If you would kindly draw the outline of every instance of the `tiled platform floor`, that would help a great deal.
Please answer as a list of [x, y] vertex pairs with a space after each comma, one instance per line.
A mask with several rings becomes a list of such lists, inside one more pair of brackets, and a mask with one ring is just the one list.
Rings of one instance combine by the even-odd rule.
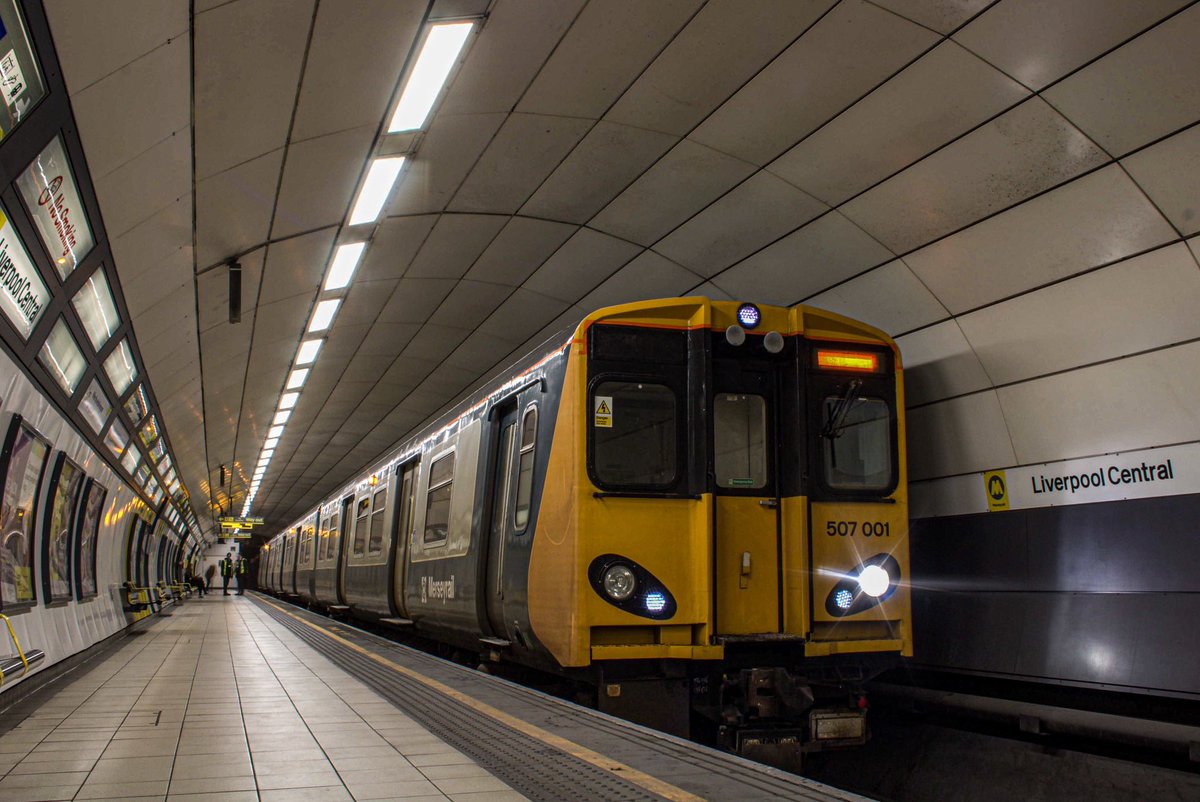
[[0, 802], [97, 799], [262, 802], [405, 799], [503, 802], [525, 799], [460, 752], [456, 751], [266, 616], [245, 597], [217, 595], [188, 601], [125, 642], [87, 674], [71, 683], [0, 739]]

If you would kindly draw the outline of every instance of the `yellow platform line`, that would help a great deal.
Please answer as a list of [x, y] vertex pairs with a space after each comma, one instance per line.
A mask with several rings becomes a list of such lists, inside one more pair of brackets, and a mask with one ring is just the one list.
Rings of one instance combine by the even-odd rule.
[[395, 663], [298, 616], [265, 598], [259, 597], [261, 601], [302, 624], [375, 662], [418, 682], [524, 734], [674, 802], [704, 802], [704, 798], [691, 793], [643, 772], [509, 714], [405, 666]]

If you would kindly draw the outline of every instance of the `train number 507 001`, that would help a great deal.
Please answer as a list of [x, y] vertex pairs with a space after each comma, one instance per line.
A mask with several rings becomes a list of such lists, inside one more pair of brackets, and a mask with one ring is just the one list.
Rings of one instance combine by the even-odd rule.
[[865, 537], [890, 537], [890, 522], [876, 522], [868, 521], [864, 522], [852, 521], [827, 521], [826, 532], [829, 537], [838, 536], [847, 537], [859, 534]]

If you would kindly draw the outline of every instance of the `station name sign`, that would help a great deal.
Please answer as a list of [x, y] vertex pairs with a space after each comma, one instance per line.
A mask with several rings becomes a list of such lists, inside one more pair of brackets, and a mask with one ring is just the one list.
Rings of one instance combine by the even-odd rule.
[[25, 248], [18, 238], [15, 229], [4, 210], [0, 207], [0, 307], [24, 339], [28, 338], [43, 313], [50, 298], [50, 294]]
[[41, 238], [61, 278], [65, 279], [94, 246], [94, 239], [85, 215], [77, 186], [72, 173], [61, 137], [56, 137], [23, 173], [17, 182]]

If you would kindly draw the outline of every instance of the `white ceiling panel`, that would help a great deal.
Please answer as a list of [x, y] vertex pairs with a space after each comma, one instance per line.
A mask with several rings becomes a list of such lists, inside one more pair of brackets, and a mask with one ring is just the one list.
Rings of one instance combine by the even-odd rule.
[[711, 279], [713, 283], [735, 297], [742, 297], [764, 303], [789, 305], [867, 269], [885, 263], [893, 258], [893, 254], [836, 211], [832, 211]]
[[374, 324], [387, 304], [391, 295], [389, 283], [381, 285], [384, 291], [380, 291], [380, 286], [373, 284], [351, 285], [349, 293], [344, 299], [337, 312], [337, 320], [351, 326], [370, 326]]
[[192, 205], [190, 191], [187, 196], [178, 200], [125, 233], [111, 238], [110, 243], [121, 282], [131, 282], [142, 276], [158, 269], [162, 262], [181, 249], [187, 252], [186, 261], [191, 265], [192, 241]]
[[304, 51], [314, 15], [314, 0], [239, 0], [216, 8], [195, 18], [194, 26], [196, 169], [198, 178], [205, 178], [284, 146], [299, 86]]
[[899, 255], [1049, 188], [1104, 162], [1106, 156], [1040, 98], [1033, 98], [844, 205], [843, 212]]
[[[134, 329], [144, 358], [148, 366], [152, 366], [156, 363], [150, 356], [156, 349], [160, 352], [174, 343], [190, 335], [195, 339], [195, 309], [194, 294], [185, 286], [181, 291], [174, 292], [133, 318]], [[163, 336], [167, 337], [165, 343], [160, 341]]]
[[372, 281], [398, 278], [403, 275], [438, 219], [436, 215], [423, 215], [412, 217], [389, 218], [382, 221], [376, 229], [370, 245], [356, 273], [355, 281]]
[[275, 213], [271, 237], [282, 237], [324, 226], [340, 224], [348, 213], [358, 180], [372, 148], [375, 126], [352, 129], [305, 141], [293, 142], [289, 148]]
[[[189, 127], [189, 55], [188, 38], [182, 37], [137, 59], [73, 95], [71, 104], [83, 143], [90, 173], [96, 179], [104, 176], [175, 132]], [[120, 109], [122, 113], [114, 114], [113, 109]]]
[[293, 140], [303, 140], [356, 127], [369, 127], [374, 130], [389, 109], [392, 93], [418, 30], [425, 4], [420, 2], [400, 2], [349, 0], [320, 0], [292, 134]]
[[458, 278], [464, 275], [473, 263], [484, 251], [508, 221], [507, 217], [499, 215], [447, 214], [440, 218], [427, 238], [405, 274], [405, 278]]
[[516, 106], [518, 111], [546, 115], [562, 115], [598, 119], [688, 21], [702, 4], [702, 0], [659, 0], [649, 3], [638, 0], [607, 0], [587, 4]]
[[525, 289], [517, 289], [479, 328], [479, 333], [485, 336], [497, 337], [515, 344], [522, 343], [567, 309], [568, 303], [548, 298]]
[[590, 226], [644, 245], [650, 245], [754, 172], [752, 165], [699, 144], [683, 140], [590, 221]]
[[429, 319], [429, 324], [450, 328], [472, 330], [479, 326], [504, 300], [509, 290], [492, 284], [466, 280], [461, 280]]
[[477, 160], [506, 119], [505, 114], [467, 115], [452, 116], [443, 113], [436, 115], [418, 153], [409, 161], [389, 204], [385, 208], [385, 216], [409, 215], [443, 211]]
[[[335, 230], [325, 230], [276, 243], [268, 247], [266, 253], [266, 279], [258, 296], [257, 303], [265, 305], [284, 299], [303, 296], [307, 303], [311, 301], [322, 281], [332, 246]], [[361, 281], [361, 275], [356, 276], [356, 281]]]
[[476, 331], [461, 343], [447, 359], [446, 363], [471, 372], [479, 378], [518, 347], [518, 342], [499, 337], [490, 332]]
[[454, 327], [440, 326], [426, 324], [417, 335], [413, 337], [404, 352], [404, 356], [410, 356], [420, 360], [424, 360], [439, 363], [448, 357], [469, 334], [469, 331]]
[[1006, 426], [1005, 417], [995, 391], [987, 391], [966, 396], [909, 411], [907, 419], [909, 478], [913, 481], [987, 470], [1014, 465], [1017, 461]]
[[1172, 239], [1175, 233], [1128, 177], [1114, 165], [1091, 174], [1027, 202], [905, 257], [905, 261], [950, 311], [956, 314], [1136, 253]]
[[[961, 317], [958, 322], [995, 384], [1008, 383], [1200, 337], [1200, 272], [1186, 247], [1180, 243], [1045, 288]], [[1097, 336], [1098, 325], [1103, 327], [1103, 336]]]
[[851, 317], [875, 326], [894, 336], [929, 324], [948, 317], [948, 312], [901, 260], [894, 260], [884, 265], [825, 292], [806, 299], [804, 303]]
[[[764, 165], [875, 87], [937, 41], [936, 34], [861, 0], [844, 0], [692, 132], [688, 138], [758, 165]], [[822, 80], [805, 80], [805, 76], [822, 76]]]
[[954, 43], [943, 43], [770, 164], [767, 169], [828, 203], [838, 204], [921, 158], [1029, 94], [1021, 86]]
[[1122, 164], [1141, 188], [1184, 236], [1200, 232], [1200, 196], [1197, 192], [1197, 178], [1200, 174], [1200, 125], [1125, 158]]
[[512, 114], [507, 120], [468, 175], [448, 206], [453, 211], [474, 211], [512, 214], [518, 210], [593, 125], [591, 121], [557, 116], [525, 114]]
[[1032, 89], [1041, 89], [1186, 4], [1187, 0], [1148, 0], [1132, 3], [1121, 0], [1058, 0], [1048, 3], [1037, 0], [1007, 0], [994, 6], [955, 35], [957, 41]]
[[74, 94], [174, 39], [187, 37], [189, 26], [189, 0], [127, 0], [128, 12], [137, 16], [138, 26], [129, 26], [123, 14], [87, 14], [93, 0], [56, 0], [47, 4], [45, 9], [56, 44], [56, 51], [69, 92]]
[[679, 141], [677, 137], [652, 131], [602, 121], [594, 126], [521, 208], [522, 214], [580, 223], [586, 222]]
[[371, 358], [375, 362], [377, 374], [381, 369], [380, 358], [387, 358], [388, 363], [402, 352], [407, 343], [420, 329], [419, 324], [389, 323], [376, 323], [371, 329], [357, 351], [357, 355]]
[[578, 230], [578, 226], [524, 217], [513, 217], [465, 275], [465, 279], [514, 287], [518, 286], [527, 278], [553, 253]]
[[96, 193], [100, 203], [106, 230], [110, 237], [115, 238], [144, 222], [191, 193], [191, 146], [189, 129], [183, 128], [95, 181]]
[[1200, 6], [1193, 6], [1047, 90], [1043, 96], [1112, 155], [1119, 156], [1200, 119], [1200, 83], [1194, 79], [1200, 72], [1200, 49], [1195, 46], [1200, 33]]
[[644, 300], [684, 295], [701, 282], [700, 277], [681, 266], [652, 251], [645, 251], [582, 299], [578, 304], [585, 309], [592, 310], [607, 306]]
[[387, 304], [380, 313], [379, 319], [380, 323], [413, 324], [420, 324], [426, 321], [455, 287], [457, 281], [453, 279], [413, 278], [402, 278]]
[[276, 190], [283, 151], [277, 150], [198, 182], [196, 186], [196, 222], [198, 248], [196, 260], [200, 269], [225, 260], [266, 240], [274, 206]]
[[499, 0], [491, 10], [477, 41], [471, 43], [465, 66], [447, 92], [442, 113], [455, 115], [467, 113], [495, 112], [506, 113], [511, 111], [584, 5], [586, 0], [558, 0], [552, 3], [529, 3], [518, 0]]
[[639, 246], [588, 228], [583, 228], [578, 231], [525, 282], [524, 287], [534, 292], [570, 303], [578, 300], [581, 295], [596, 287], [644, 249]]
[[707, 298], [711, 300], [735, 300], [731, 295], [710, 282], [706, 282], [690, 291], [690, 295], [698, 296]]
[[710, 0], [625, 93], [605, 116], [608, 121], [682, 137], [769, 62], [837, 1], [833, 0], [756, 0], [752, 5], [736, 0]]
[[901, 350], [905, 372], [906, 404], [910, 406], [925, 404], [954, 396], [972, 393], [992, 385], [978, 358], [955, 321], [950, 320], [899, 338], [897, 342]]
[[1187, 244], [1198, 264], [1200, 267], [1200, 238], [1194, 238], [1187, 240]]
[[761, 170], [655, 244], [654, 250], [706, 277], [711, 276], [811, 220], [829, 208], [782, 179]]
[[876, 4], [943, 34], [948, 34], [991, 4], [994, 0], [873, 0]]
[[1194, 441], [1200, 429], [1200, 407], [1194, 401], [1200, 394], [1200, 343], [1191, 343], [1002, 388], [999, 392], [1018, 458], [1025, 464], [1145, 448], [1158, 445]]
[[193, 297], [190, 255], [187, 251], [179, 250], [161, 264], [153, 281], [135, 281], [127, 283], [122, 282], [122, 288], [129, 314], [135, 318], [177, 293]]

